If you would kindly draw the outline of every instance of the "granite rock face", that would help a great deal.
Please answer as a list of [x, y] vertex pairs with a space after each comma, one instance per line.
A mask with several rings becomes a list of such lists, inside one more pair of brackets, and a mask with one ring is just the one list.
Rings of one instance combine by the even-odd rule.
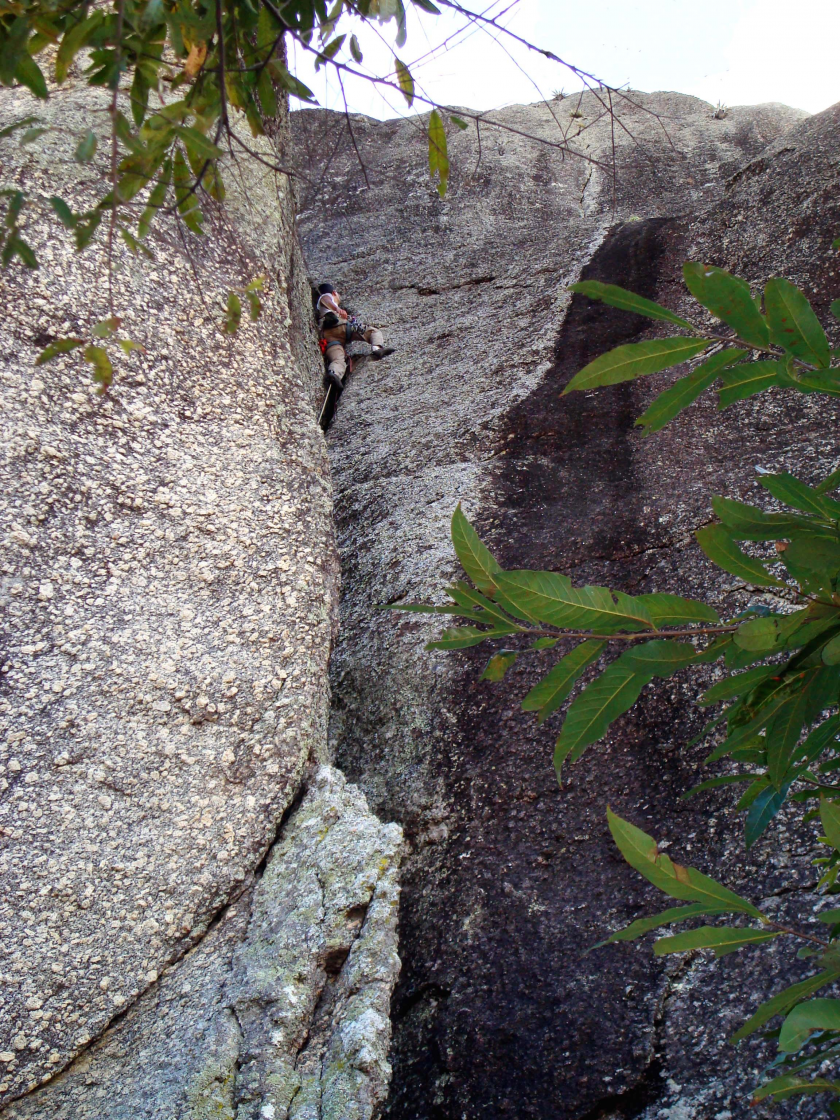
[[[54, 217], [26, 231], [42, 263], [37, 273], [12, 265], [0, 278], [5, 314], [0, 329], [3, 457], [0, 496], [3, 635], [0, 758], [0, 1106], [30, 1093], [86, 1052], [61, 1083], [13, 1107], [15, 1114], [154, 1117], [220, 1115], [213, 1102], [234, 1100], [241, 1119], [290, 1094], [296, 1075], [304, 1087], [292, 1115], [312, 1115], [314, 1094], [324, 1097], [316, 1115], [371, 1116], [386, 1079], [387, 1001], [395, 970], [392, 914], [395, 832], [382, 829], [337, 775], [323, 781], [272, 849], [288, 808], [303, 794], [313, 766], [327, 761], [328, 661], [335, 630], [338, 579], [328, 461], [316, 417], [322, 367], [313, 331], [310, 292], [294, 230], [294, 206], [287, 180], [258, 163], [240, 164], [229, 173], [226, 207], [207, 210], [207, 237], [198, 239], [161, 221], [149, 235], [152, 263], [115, 248], [114, 305], [126, 335], [146, 349], [114, 358], [117, 379], [106, 397], [96, 395], [88, 365], [75, 352], [36, 369], [35, 357], [56, 335], [85, 335], [110, 312], [103, 245], [76, 256]], [[77, 210], [89, 203], [88, 170], [72, 161], [72, 138], [60, 127], [29, 146], [3, 140], [3, 185], [24, 184], [36, 199], [58, 191]], [[46, 125], [79, 126], [102, 119], [99, 93], [70, 82], [41, 109]], [[265, 275], [264, 315], [232, 338], [222, 332], [227, 293]], [[272, 1058], [267, 1013], [289, 998], [286, 1048]], [[0, 126], [32, 110], [26, 91], [2, 91]], [[287, 852], [315, 833], [319, 807], [326, 813], [310, 866]], [[305, 1060], [323, 1066], [323, 1077], [293, 1065], [309, 1031]], [[321, 941], [330, 952], [352, 950], [346, 964], [319, 960]], [[291, 900], [299, 909], [294, 932], [282, 924]], [[304, 931], [300, 961], [290, 945]], [[282, 120], [274, 144], [287, 143]]]
[[[375, 812], [404, 824], [411, 847], [405, 872], [401, 919], [403, 970], [393, 1006], [393, 1084], [386, 1115], [403, 1120], [486, 1118], [701, 1120], [754, 1116], [746, 1097], [766, 1054], [756, 1042], [733, 1051], [724, 1044], [726, 1026], [743, 1019], [781, 975], [793, 979], [807, 966], [791, 960], [792, 951], [666, 966], [644, 944], [581, 956], [582, 950], [661, 900], [622, 863], [604, 827], [606, 803], [657, 834], [685, 859], [807, 921], [811, 911], [813, 831], [783, 816], [770, 840], [747, 860], [729, 799], [717, 792], [685, 804], [677, 796], [696, 782], [701, 755], [682, 746], [701, 726], [694, 680], [656, 686], [557, 787], [551, 763], [553, 732], [519, 711], [519, 701], [539, 671], [524, 661], [499, 686], [478, 682], [486, 652], [427, 655], [422, 646], [440, 628], [416, 616], [387, 615], [376, 604], [439, 595], [458, 570], [448, 539], [448, 520], [459, 499], [506, 567], [546, 567], [632, 592], [666, 590], [712, 597], [725, 610], [744, 602], [744, 593], [705, 561], [690, 533], [709, 519], [710, 494], [749, 495], [756, 465], [795, 467], [809, 481], [837, 465], [835, 407], [774, 393], [720, 414], [705, 400], [665, 431], [642, 441], [632, 424], [656, 390], [641, 384], [559, 399], [568, 377], [608, 347], [652, 335], [649, 322], [568, 296], [565, 286], [583, 276], [618, 283], [680, 308], [682, 261], [705, 258], [760, 282], [779, 272], [802, 284], [822, 314], [840, 290], [830, 245], [838, 227], [836, 172], [840, 135], [837, 109], [811, 119], [779, 105], [732, 109], [723, 121], [693, 97], [634, 94], [639, 109], [620, 110], [633, 138], [617, 132], [617, 177], [549, 146], [559, 133], [551, 113], [586, 126], [576, 141], [582, 153], [609, 165], [611, 136], [594, 98], [502, 110], [475, 132], [453, 134], [451, 193], [441, 202], [425, 176], [421, 136], [404, 122], [351, 121], [370, 185], [367, 190], [342, 116], [309, 111], [292, 116], [299, 156], [313, 171], [330, 157], [331, 179], [318, 195], [301, 188], [301, 236], [312, 272], [335, 283], [355, 311], [380, 326], [399, 351], [386, 362], [364, 364], [351, 378], [329, 437], [343, 578], [342, 629], [333, 662], [333, 734], [339, 765], [365, 790]], [[541, 143], [495, 127], [507, 124]]]
[[60, 1076], [4, 1111], [13, 1120], [33, 1120], [37, 1117], [128, 1120], [137, 1116], [186, 1120], [368, 1120], [377, 1113], [388, 1082], [389, 1001], [400, 963], [396, 954], [397, 874], [402, 836], [397, 825], [383, 825], [370, 814], [362, 794], [326, 765], [317, 771], [301, 804], [291, 813], [258, 881], [222, 914], [205, 939]]

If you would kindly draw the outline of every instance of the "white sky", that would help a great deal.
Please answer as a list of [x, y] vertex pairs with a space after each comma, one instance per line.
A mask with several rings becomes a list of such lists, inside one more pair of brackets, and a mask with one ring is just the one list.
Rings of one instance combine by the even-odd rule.
[[[835, 0], [707, 0], [700, 4], [678, 0], [515, 0], [501, 21], [512, 30], [614, 86], [629, 85], [635, 89], [676, 91], [731, 105], [777, 101], [815, 113], [840, 100], [840, 4]], [[439, 18], [414, 11], [410, 13], [408, 43], [397, 53], [411, 69], [419, 88], [435, 102], [483, 111], [512, 103], [537, 101], [564, 87], [568, 93], [580, 87], [575, 77], [563, 68], [501, 37], [499, 44], [483, 30], [464, 29], [465, 19], [447, 11]], [[384, 119], [408, 111], [399, 93], [379, 93], [362, 80], [344, 77], [349, 109]], [[311, 57], [292, 45], [291, 66], [326, 108], [344, 109], [344, 101], [334, 72], [314, 72]], [[394, 23], [357, 30], [364, 57], [363, 68], [381, 74], [393, 73], [392, 49], [395, 27]], [[512, 0], [464, 0], [477, 11], [502, 12]], [[458, 31], [448, 49], [427, 53]], [[355, 67], [345, 46], [337, 57]]]

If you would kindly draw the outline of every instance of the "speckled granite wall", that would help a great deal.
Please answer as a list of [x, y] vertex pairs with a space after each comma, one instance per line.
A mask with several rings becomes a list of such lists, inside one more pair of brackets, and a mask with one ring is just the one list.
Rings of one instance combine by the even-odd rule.
[[[308, 853], [283, 863], [284, 817], [311, 786], [313, 767], [327, 762], [328, 664], [335, 629], [338, 578], [328, 460], [316, 417], [322, 367], [313, 332], [309, 287], [294, 232], [294, 208], [288, 180], [255, 162], [228, 168], [226, 205], [208, 207], [207, 236], [199, 239], [160, 220], [149, 237], [152, 262], [115, 250], [115, 306], [125, 334], [146, 349], [117, 359], [116, 381], [107, 397], [96, 396], [87, 364], [73, 353], [36, 370], [33, 361], [51, 336], [86, 332], [109, 313], [103, 245], [76, 257], [42, 197], [39, 225], [26, 230], [43, 264], [35, 273], [14, 265], [0, 276], [4, 314], [0, 334], [3, 656], [0, 707], [0, 1099], [10, 1116], [186, 1117], [212, 1115], [207, 1094], [221, 1094], [238, 1115], [287, 1116], [293, 1079], [314, 1080], [296, 1064], [312, 1061], [315, 1011], [326, 981], [337, 991], [350, 984], [342, 962], [321, 954], [321, 942], [352, 950], [353, 985], [329, 1029], [319, 1020], [327, 1080], [334, 1048], [372, 1052], [353, 1067], [358, 1120], [369, 1118], [387, 1080], [388, 996], [396, 971], [394, 916], [383, 900], [393, 896], [399, 830], [383, 828], [331, 770], [331, 804], [307, 800], [288, 827], [327, 811], [313, 876], [345, 885], [328, 902], [311, 898], [311, 883], [295, 878]], [[3, 140], [2, 186], [21, 182], [37, 197], [57, 190], [79, 210], [87, 200], [89, 170], [74, 163], [67, 127], [95, 120], [101, 94], [70, 82], [40, 112], [54, 130], [30, 146]], [[266, 276], [264, 316], [232, 337], [222, 332], [227, 291]], [[281, 961], [272, 917], [291, 898], [303, 909], [297, 928], [307, 969]], [[294, 1028], [280, 1049], [256, 1037], [274, 1029], [269, 1008], [294, 998]], [[3, 90], [0, 126], [30, 111], [27, 92]], [[201, 1062], [234, 1046], [237, 1061], [201, 1088]], [[333, 820], [345, 822], [344, 849], [337, 844]], [[345, 1020], [355, 1024], [357, 1040], [342, 1041]], [[286, 1090], [273, 1085], [280, 1062]], [[334, 1092], [347, 1097], [346, 1071]]]

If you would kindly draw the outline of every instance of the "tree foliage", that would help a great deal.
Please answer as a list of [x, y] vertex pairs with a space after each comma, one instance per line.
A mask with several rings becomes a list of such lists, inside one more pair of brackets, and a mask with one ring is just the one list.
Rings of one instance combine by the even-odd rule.
[[[395, 609], [452, 615], [462, 619], [426, 648], [452, 651], [501, 638], [507, 648], [492, 655], [482, 679], [500, 680], [520, 656], [553, 647], [563, 655], [521, 701], [543, 723], [573, 697], [563, 717], [553, 756], [558, 775], [601, 738], [653, 680], [715, 664], [720, 677], [698, 697], [699, 706], [716, 712], [695, 741], [708, 741], [707, 765], [728, 759], [728, 769], [700, 783], [684, 796], [715, 787], [742, 786], [735, 810], [743, 814], [745, 845], [750, 849], [786, 802], [792, 802], [823, 825], [820, 890], [828, 896], [840, 892], [840, 790], [833, 777], [840, 764], [840, 515], [840, 469], [813, 486], [786, 472], [758, 474], [773, 509], [720, 496], [711, 499], [715, 520], [694, 535], [708, 559], [758, 594], [742, 612], [730, 617], [711, 604], [663, 592], [632, 596], [608, 587], [578, 586], [558, 571], [503, 570], [458, 506], [452, 518], [452, 541], [467, 578], [447, 589], [448, 605], [396, 604]], [[565, 393], [628, 382], [692, 360], [692, 367], [663, 391], [636, 421], [647, 435], [662, 428], [703, 392], [716, 386], [720, 409], [772, 387], [840, 396], [840, 359], [804, 294], [783, 278], [772, 278], [757, 299], [744, 281], [712, 265], [686, 263], [685, 285], [713, 322], [700, 324], [614, 285], [587, 280], [571, 287], [582, 295], [680, 329], [677, 335], [620, 346], [594, 360], [571, 379]], [[714, 921], [660, 937], [653, 945], [656, 956], [707, 948], [719, 956], [786, 937], [799, 941], [816, 969], [814, 975], [778, 993], [760, 1007], [732, 1038], [736, 1042], [781, 1016], [777, 1059], [753, 1098], [779, 1100], [805, 1093], [840, 1093], [840, 1083], [809, 1075], [840, 1054], [840, 1000], [812, 996], [840, 979], [840, 909], [818, 914], [829, 929], [820, 935], [781, 926], [752, 903], [697, 870], [674, 863], [646, 833], [608, 810], [609, 828], [626, 862], [667, 895], [684, 903], [613, 933], [606, 942], [633, 940], [653, 930], [704, 917]], [[840, 300], [831, 309], [840, 318]]]
[[[224, 157], [242, 155], [282, 172], [288, 171], [276, 146], [254, 141], [274, 132], [288, 94], [314, 104], [314, 95], [287, 67], [286, 40], [293, 39], [321, 65], [347, 70], [338, 57], [348, 35], [342, 29], [348, 18], [397, 23], [397, 46], [405, 44], [407, 8], [400, 0], [224, 0], [11, 0], [0, 7], [0, 86], [27, 88], [32, 97], [32, 111], [0, 130], [0, 144], [33, 144], [60, 125], [43, 121], [37, 107], [73, 76], [102, 91], [109, 135], [84, 125], [70, 140], [74, 159], [88, 169], [95, 196], [81, 212], [57, 194], [48, 203], [80, 253], [103, 236], [107, 246], [110, 316], [94, 328], [92, 339], [61, 338], [42, 351], [39, 364], [77, 348], [93, 368], [94, 377], [103, 392], [110, 384], [114, 371], [103, 338], [128, 349], [136, 344], [118, 337], [111, 281], [113, 247], [120, 238], [134, 255], [153, 256], [147, 241], [154, 223], [168, 217], [197, 237], [203, 235], [207, 202], [225, 200]], [[25, 234], [27, 206], [30, 225], [44, 215], [44, 201], [19, 184], [0, 190], [0, 262], [4, 267], [15, 261], [36, 270], [41, 262]], [[435, 106], [428, 121], [429, 169], [445, 194], [449, 170], [444, 116]], [[253, 319], [260, 315], [262, 281], [258, 277], [249, 287], [229, 294], [223, 329], [230, 334], [239, 328], [244, 296]], [[410, 107], [416, 94], [409, 68], [395, 56], [395, 73], [377, 79], [401, 92]], [[438, 13], [431, 0], [409, 0], [419, 10]], [[348, 45], [353, 60], [361, 62], [359, 43], [353, 35]]]
[[[233, 122], [242, 117], [254, 139], [269, 132], [288, 93], [313, 104], [316, 97], [288, 68], [285, 41], [292, 38], [322, 66], [355, 72], [338, 58], [345, 44], [355, 64], [363, 61], [358, 39], [344, 30], [348, 18], [397, 24], [396, 48], [406, 44], [406, 4], [401, 0], [246, 0], [108, 0], [9, 0], [0, 11], [0, 86], [26, 86], [33, 96], [33, 111], [0, 131], [0, 140], [13, 138], [33, 144], [46, 132], [35, 107], [79, 67], [88, 85], [102, 89], [108, 99], [112, 133], [97, 201], [80, 214], [59, 197], [51, 201], [57, 215], [74, 236], [78, 251], [87, 247], [107, 217], [132, 252], [141, 252], [153, 222], [160, 215], [177, 215], [192, 234], [203, 234], [203, 199], [223, 200], [225, 189], [220, 161], [226, 150], [242, 150], [264, 161], [266, 153], [253, 150]], [[16, 257], [27, 267], [38, 268], [37, 256], [21, 234], [19, 219], [28, 197], [22, 189], [6, 190], [5, 220], [0, 239], [3, 265]], [[444, 194], [449, 172], [445, 118], [458, 129], [467, 125], [422, 97], [432, 109], [428, 121], [429, 169]], [[409, 67], [395, 55], [393, 73], [369, 79], [395, 89], [413, 106], [417, 93]], [[88, 165], [98, 156], [98, 137], [92, 129], [84, 128], [75, 139], [75, 160]], [[422, 12], [440, 14], [432, 0], [405, 0]]]

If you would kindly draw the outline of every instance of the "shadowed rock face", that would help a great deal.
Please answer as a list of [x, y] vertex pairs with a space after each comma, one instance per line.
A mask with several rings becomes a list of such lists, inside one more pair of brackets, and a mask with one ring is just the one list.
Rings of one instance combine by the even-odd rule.
[[[402, 976], [394, 1001], [394, 1076], [387, 1115], [404, 1120], [493, 1117], [677, 1119], [748, 1116], [745, 1096], [764, 1057], [759, 1043], [719, 1050], [719, 1042], [779, 980], [802, 974], [790, 951], [662, 965], [645, 945], [604, 950], [581, 959], [582, 950], [661, 900], [622, 864], [605, 831], [606, 803], [663, 837], [682, 855], [772, 908], [808, 920], [813, 832], [784, 818], [748, 861], [725, 793], [680, 803], [677, 796], [695, 782], [701, 755], [682, 746], [699, 728], [696, 677], [654, 688], [557, 787], [551, 764], [552, 731], [519, 712], [519, 701], [539, 671], [524, 661], [499, 686], [477, 683], [487, 653], [425, 654], [422, 646], [438, 628], [417, 617], [382, 615], [374, 604], [437, 594], [457, 570], [448, 542], [448, 519], [458, 499], [506, 566], [546, 567], [632, 592], [666, 590], [707, 597], [728, 611], [746, 599], [732, 578], [708, 566], [690, 534], [708, 519], [711, 493], [754, 494], [753, 465], [795, 468], [809, 481], [837, 465], [835, 406], [775, 393], [717, 414], [713, 399], [701, 401], [663, 433], [643, 441], [632, 427], [655, 388], [639, 384], [559, 399], [570, 374], [610, 346], [655, 334], [646, 321], [563, 294], [580, 276], [616, 282], [686, 311], [679, 269], [684, 259], [707, 259], [759, 281], [780, 272], [803, 285], [822, 313], [838, 292], [830, 246], [840, 222], [836, 199], [837, 110], [808, 120], [780, 106], [737, 109], [718, 122], [707, 105], [675, 95], [639, 95], [642, 106], [666, 115], [673, 148], [650, 116], [637, 111], [630, 122], [639, 145], [619, 137], [617, 197], [603, 172], [511, 135], [482, 128], [482, 150], [467, 133], [453, 136], [453, 187], [443, 203], [428, 188], [417, 137], [406, 124], [353, 119], [353, 129], [371, 184], [366, 191], [340, 116], [306, 111], [293, 117], [298, 146], [316, 170], [321, 153], [331, 153], [335, 185], [318, 197], [302, 191], [301, 233], [313, 276], [332, 280], [367, 321], [380, 322], [399, 353], [353, 375], [329, 437], [344, 585], [341, 635], [333, 660], [333, 732], [340, 762], [381, 814], [402, 822], [412, 843], [401, 909]], [[547, 139], [556, 127], [543, 106], [510, 109], [493, 117]], [[581, 134], [590, 156], [609, 158], [609, 134], [603, 122]]]

